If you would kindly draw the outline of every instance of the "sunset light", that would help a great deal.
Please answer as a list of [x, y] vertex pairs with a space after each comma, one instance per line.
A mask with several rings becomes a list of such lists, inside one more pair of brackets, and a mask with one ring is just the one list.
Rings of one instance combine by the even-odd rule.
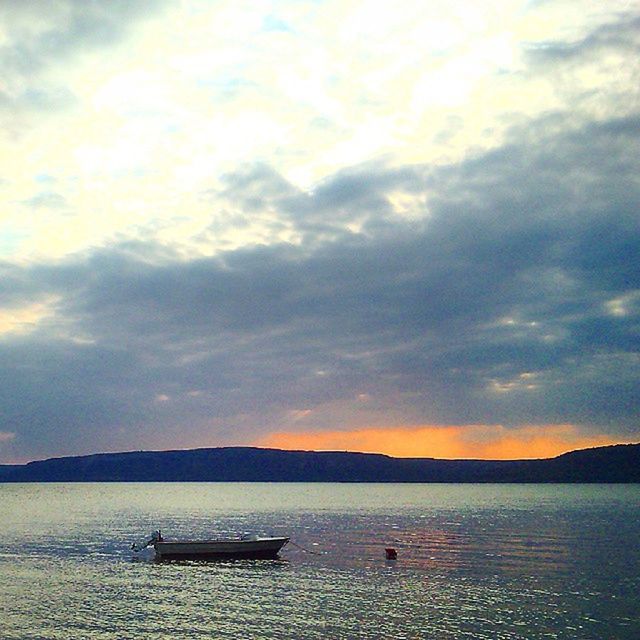
[[572, 425], [543, 425], [506, 429], [498, 425], [439, 426], [379, 429], [360, 429], [348, 431], [273, 433], [257, 443], [263, 446], [297, 450], [354, 451], [385, 454], [395, 457], [429, 457], [447, 459], [488, 459], [501, 460], [550, 458], [572, 450], [614, 444], [619, 440], [599, 434], [591, 437], [583, 435]]

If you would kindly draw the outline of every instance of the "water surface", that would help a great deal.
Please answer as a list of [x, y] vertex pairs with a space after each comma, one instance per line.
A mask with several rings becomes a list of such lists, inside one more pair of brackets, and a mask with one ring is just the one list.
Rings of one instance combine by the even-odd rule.
[[[128, 638], [427, 638], [522, 639], [551, 638], [640, 639], [638, 597], [640, 582], [640, 485], [255, 484], [251, 483], [89, 484], [0, 484], [0, 637], [9, 639]], [[157, 564], [148, 555], [134, 560], [129, 545], [158, 527], [166, 537], [211, 537], [248, 532], [290, 536], [297, 545], [284, 548], [280, 560]], [[399, 560], [386, 561], [384, 547], [396, 547]]]

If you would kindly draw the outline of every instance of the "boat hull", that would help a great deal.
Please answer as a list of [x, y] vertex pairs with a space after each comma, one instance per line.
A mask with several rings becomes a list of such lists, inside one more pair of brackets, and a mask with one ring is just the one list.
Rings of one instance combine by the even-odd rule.
[[278, 553], [290, 540], [286, 537], [279, 538], [265, 538], [254, 540], [222, 540], [200, 541], [168, 541], [156, 542], [154, 546], [157, 560], [209, 560], [232, 559], [274, 559], [278, 557]]

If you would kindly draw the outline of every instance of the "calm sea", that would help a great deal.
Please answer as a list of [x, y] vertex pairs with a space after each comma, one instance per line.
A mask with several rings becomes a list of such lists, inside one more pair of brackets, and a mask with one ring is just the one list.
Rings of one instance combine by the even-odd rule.
[[[551, 638], [640, 639], [640, 485], [400, 485], [187, 483], [183, 484], [0, 484], [0, 639], [134, 638], [399, 639], [423, 638], [522, 639]], [[203, 537], [250, 532], [290, 535], [297, 546], [284, 547], [281, 560], [157, 564], [148, 556], [133, 560], [129, 545], [159, 527], [165, 537]], [[385, 546], [397, 548], [398, 560], [386, 561]]]

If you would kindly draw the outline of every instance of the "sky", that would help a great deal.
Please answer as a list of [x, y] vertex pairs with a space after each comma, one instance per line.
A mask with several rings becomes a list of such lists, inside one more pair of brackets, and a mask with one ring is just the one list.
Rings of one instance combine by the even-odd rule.
[[640, 5], [631, 0], [458, 0], [384, 3], [369, 0], [177, 1], [4, 0], [0, 5], [0, 463], [97, 452], [246, 445], [381, 452], [389, 455], [458, 458], [542, 458], [578, 448], [640, 440]]

